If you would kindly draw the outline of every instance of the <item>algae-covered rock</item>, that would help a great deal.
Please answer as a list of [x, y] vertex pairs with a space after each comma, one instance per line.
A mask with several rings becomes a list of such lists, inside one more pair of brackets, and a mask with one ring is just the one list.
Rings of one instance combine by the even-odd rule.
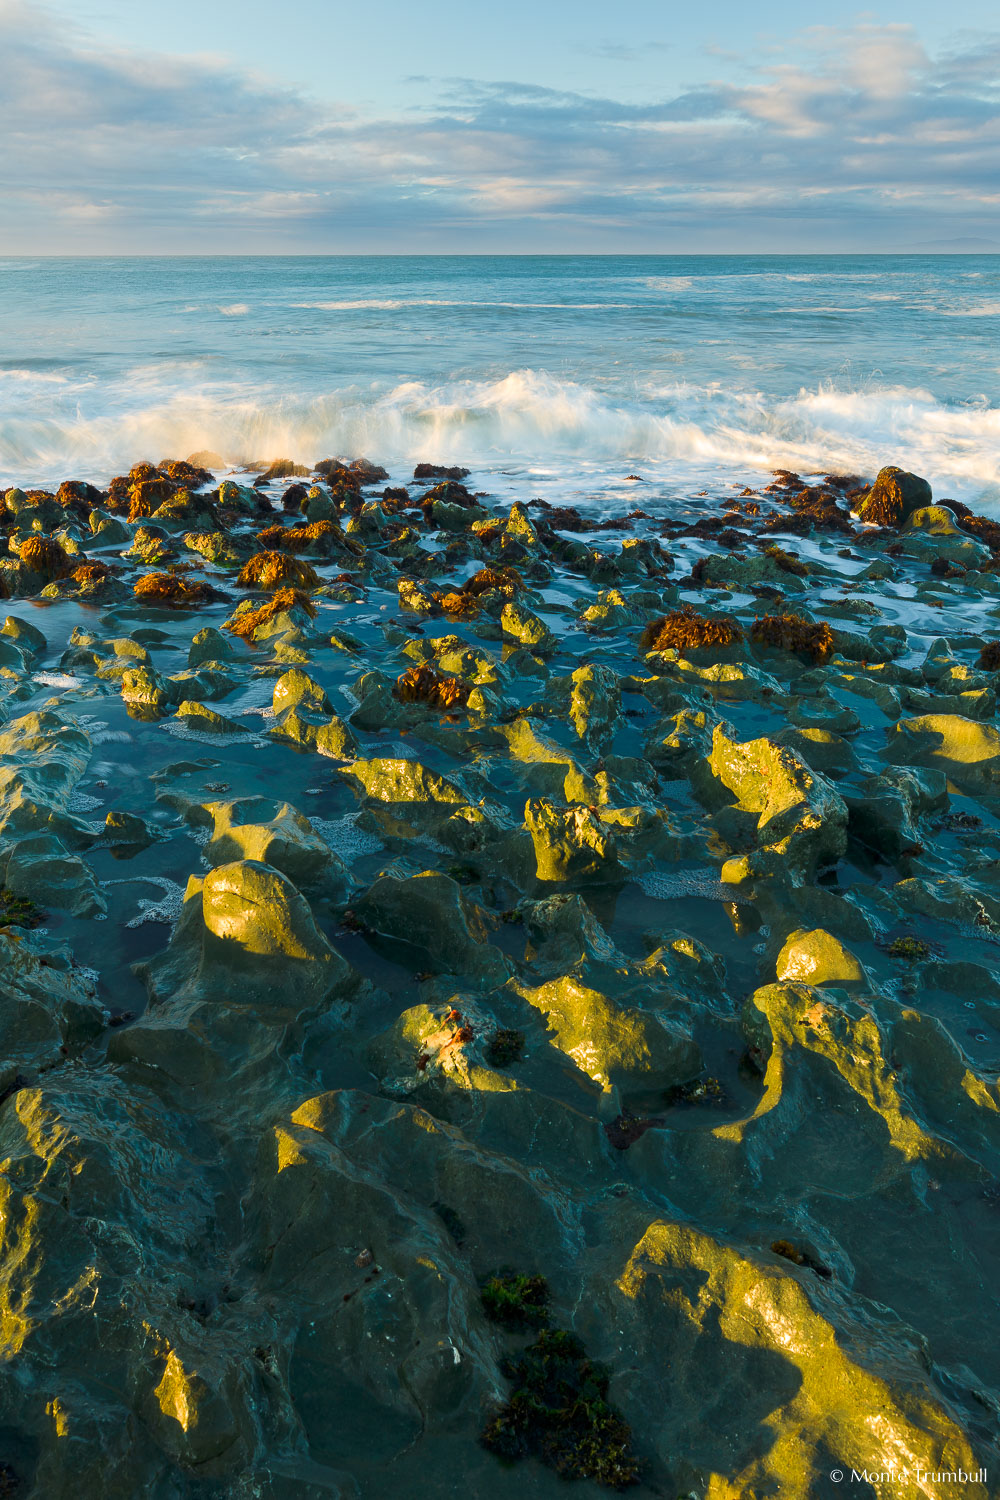
[[814, 986], [838, 985], [863, 983], [866, 977], [864, 970], [853, 954], [831, 934], [820, 929], [809, 931], [798, 929], [789, 934], [778, 957], [776, 967], [778, 981], [786, 982], [800, 982]]
[[141, 708], [149, 709], [159, 713], [166, 713], [170, 707], [178, 703], [180, 698], [180, 689], [162, 677], [151, 667], [142, 666], [123, 670], [121, 677], [121, 694], [126, 703]]
[[206, 804], [203, 811], [211, 817], [212, 832], [203, 854], [213, 866], [248, 860], [266, 865], [286, 876], [301, 888], [320, 886], [329, 893], [341, 889], [347, 881], [343, 863], [316, 832], [307, 818], [288, 803], [274, 804], [264, 797]]
[[591, 808], [580, 806], [561, 809], [542, 799], [527, 802], [525, 809], [525, 824], [532, 837], [539, 881], [564, 881], [607, 882], [621, 879], [617, 845], [614, 835]]
[[72, 719], [56, 711], [42, 709], [13, 720], [0, 734], [0, 835], [5, 841], [29, 833], [49, 831], [78, 842], [85, 842], [90, 832], [69, 810], [70, 799], [87, 767], [91, 750], [89, 735]]
[[513, 601], [509, 601], [504, 605], [501, 617], [501, 627], [504, 637], [526, 646], [533, 652], [545, 654], [555, 650], [555, 640], [547, 626], [536, 616], [521, 605]]
[[1000, 780], [1000, 734], [991, 726], [955, 714], [929, 714], [900, 720], [885, 752], [889, 760], [904, 765], [929, 766], [945, 772], [950, 779], [961, 785], [989, 788]]
[[[497, 1388], [493, 1347], [479, 1309], [479, 1285], [425, 1192], [429, 1174], [415, 1167], [422, 1185], [414, 1195], [408, 1175], [397, 1188], [377, 1171], [379, 1123], [386, 1117], [383, 1101], [377, 1101], [368, 1125], [378, 1133], [366, 1142], [363, 1122], [336, 1118], [350, 1113], [335, 1095], [303, 1101], [292, 1117], [263, 1133], [246, 1218], [262, 1295], [301, 1309], [289, 1340], [287, 1379], [297, 1418], [314, 1463], [348, 1469], [374, 1494], [383, 1484], [387, 1459], [403, 1449], [459, 1432], [475, 1433], [481, 1410]], [[419, 1111], [411, 1131], [415, 1147], [424, 1121], [441, 1145], [437, 1124]], [[352, 1413], [349, 1422], [331, 1421], [331, 1411]], [[444, 1137], [456, 1159], [460, 1148], [450, 1135]], [[473, 1437], [468, 1445], [473, 1465], [477, 1462]]]
[[278, 715], [289, 709], [302, 708], [329, 715], [333, 712], [332, 705], [324, 689], [304, 672], [295, 668], [279, 678], [274, 687], [272, 701], [273, 712]]
[[358, 757], [359, 749], [357, 742], [349, 727], [336, 714], [320, 720], [301, 712], [298, 708], [293, 708], [281, 715], [269, 731], [270, 737], [285, 740], [301, 749], [316, 752], [336, 760], [353, 761]]
[[193, 635], [188, 654], [189, 667], [196, 668], [207, 662], [225, 662], [232, 659], [235, 654], [231, 643], [222, 633], [213, 627], [204, 627]]
[[489, 942], [481, 917], [474, 905], [464, 899], [460, 886], [448, 876], [430, 870], [414, 875], [382, 874], [354, 907], [355, 913], [372, 935], [390, 939], [428, 955], [442, 972], [464, 975], [484, 986], [503, 984], [509, 971], [503, 953]]
[[631, 1007], [620, 1005], [569, 975], [535, 988], [521, 990], [526, 1001], [546, 1017], [553, 1045], [572, 1059], [581, 1070], [605, 1091], [664, 1090], [699, 1073], [701, 1058], [693, 1040], [676, 1025]]
[[729, 739], [721, 726], [716, 726], [708, 766], [713, 776], [735, 796], [738, 810], [752, 820], [757, 847], [751, 854], [732, 859], [723, 869], [723, 879], [737, 883], [759, 877], [785, 879], [795, 883], [811, 877], [818, 865], [840, 858], [846, 846], [847, 809], [839, 793], [826, 778], [810, 769], [794, 752], [766, 738], [742, 743]]
[[578, 738], [588, 740], [598, 748], [604, 748], [609, 744], [619, 718], [621, 697], [617, 676], [612, 670], [598, 665], [588, 664], [573, 671], [569, 713], [569, 717]]
[[308, 903], [288, 877], [257, 860], [242, 860], [221, 865], [202, 878], [190, 877], [182, 911], [165, 951], [139, 969], [156, 1003], [185, 999], [240, 1008], [251, 1007], [263, 1016], [293, 1018], [306, 1008], [349, 995], [358, 985], [352, 969], [317, 928]]
[[803, 1150], [810, 1133], [835, 1112], [841, 1117], [841, 1132], [854, 1161], [867, 1158], [874, 1172], [893, 1178], [915, 1162], [957, 1161], [953, 1149], [929, 1133], [916, 1116], [886, 1055], [888, 1048], [877, 1020], [844, 993], [813, 988], [800, 982], [762, 987], [747, 1001], [743, 1015], [746, 1034], [767, 1060], [763, 1097], [750, 1121], [729, 1129], [754, 1137], [754, 1151], [772, 1151], [797, 1130], [796, 1150]]
[[191, 732], [223, 736], [241, 735], [246, 733], [246, 726], [230, 719], [209, 708], [203, 702], [186, 700], [179, 703], [175, 715]]
[[106, 900], [90, 867], [79, 855], [67, 852], [59, 838], [53, 832], [39, 832], [19, 839], [6, 858], [0, 857], [4, 867], [4, 885], [14, 895], [47, 906], [63, 908], [78, 917], [94, 917], [106, 913]]
[[[671, 1401], [640, 1378], [625, 1375], [613, 1388], [616, 1398], [674, 1476], [674, 1489], [722, 1497], [777, 1495], [797, 1500], [837, 1494], [841, 1476], [857, 1473], [899, 1475], [902, 1454], [910, 1472], [918, 1467], [930, 1477], [922, 1484], [927, 1500], [947, 1500], [950, 1482], [931, 1477], [949, 1471], [978, 1474], [982, 1465], [934, 1381], [914, 1331], [875, 1305], [828, 1290], [811, 1270], [796, 1270], [764, 1252], [740, 1248], [685, 1224], [659, 1220], [647, 1225], [608, 1288], [604, 1266], [591, 1283], [602, 1311], [644, 1363], [670, 1351]], [[904, 1500], [910, 1479], [877, 1481], [877, 1492], [888, 1500]], [[975, 1478], [962, 1491], [985, 1500], [986, 1482]], [[701, 1414], [692, 1428], [689, 1414]]]
[[6, 1094], [17, 1088], [17, 1080], [44, 1068], [58, 1064], [68, 1048], [92, 1039], [103, 1025], [103, 1011], [95, 993], [93, 982], [72, 967], [67, 953], [53, 952], [49, 944], [32, 938], [23, 930], [9, 927], [0, 931], [0, 987], [3, 996], [0, 1006], [0, 1089]]
[[899, 526], [911, 513], [932, 505], [932, 490], [927, 481], [895, 466], [889, 466], [879, 471], [875, 482], [859, 502], [858, 514], [862, 520], [882, 526]]
[[389, 803], [461, 803], [467, 800], [459, 789], [438, 774], [429, 770], [417, 761], [375, 758], [356, 760], [350, 765], [343, 768], [342, 774], [359, 782], [366, 796], [371, 799]]

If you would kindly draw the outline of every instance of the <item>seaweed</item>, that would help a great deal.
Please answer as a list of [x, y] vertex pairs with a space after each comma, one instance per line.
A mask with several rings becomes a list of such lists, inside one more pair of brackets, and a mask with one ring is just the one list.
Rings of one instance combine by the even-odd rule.
[[481, 1436], [482, 1445], [509, 1462], [534, 1455], [565, 1479], [588, 1478], [612, 1489], [623, 1489], [639, 1481], [639, 1467], [632, 1450], [631, 1430], [621, 1415], [608, 1401], [609, 1374], [605, 1367], [590, 1359], [578, 1337], [564, 1330], [542, 1330], [536, 1341], [518, 1356], [503, 1360], [500, 1370], [515, 1386], [508, 1404], [488, 1422]]
[[718, 1079], [710, 1076], [698, 1078], [689, 1082], [672, 1086], [667, 1092], [667, 1103], [671, 1106], [680, 1106], [700, 1104], [712, 1104], [719, 1105], [727, 1103], [727, 1096], [724, 1088]]
[[910, 935], [904, 935], [893, 940], [888, 946], [887, 951], [890, 956], [910, 962], [915, 962], [923, 960], [930, 956], [932, 950], [930, 944], [924, 940]]
[[773, 560], [780, 570], [796, 576], [807, 576], [810, 571], [808, 565], [795, 556], [775, 544], [771, 544], [766, 549], [764, 555]]
[[288, 588], [316, 588], [320, 581], [319, 576], [307, 562], [281, 551], [272, 550], [259, 553], [250, 558], [238, 575], [237, 582], [241, 588], [255, 588], [267, 591]]
[[50, 580], [64, 576], [70, 572], [74, 564], [58, 541], [53, 538], [38, 536], [31, 536], [22, 543], [20, 549], [20, 559], [23, 564]]
[[650, 1129], [664, 1124], [662, 1119], [655, 1117], [644, 1117], [633, 1115], [629, 1110], [624, 1110], [614, 1119], [604, 1124], [605, 1134], [611, 1146], [617, 1150], [626, 1150], [646, 1133]]
[[985, 643], [981, 649], [978, 660], [977, 665], [981, 670], [992, 671], [1000, 670], [1000, 641], [992, 640]]
[[70, 575], [74, 581], [81, 585], [98, 585], [108, 579], [111, 575], [111, 570], [108, 564], [98, 561], [93, 561], [80, 564]]
[[255, 609], [243, 610], [225, 622], [223, 628], [247, 641], [252, 639], [256, 630], [281, 613], [300, 607], [310, 618], [315, 616], [316, 610], [308, 596], [298, 590], [285, 588], [277, 591], [269, 601]]
[[458, 679], [440, 674], [426, 664], [410, 668], [397, 679], [392, 691], [399, 702], [422, 702], [431, 707], [445, 710], [465, 706], [471, 689]]
[[517, 570], [509, 566], [492, 567], [488, 566], [480, 569], [463, 584], [461, 593], [475, 597], [487, 592], [498, 592], [509, 598], [524, 588], [524, 583]]
[[525, 1043], [525, 1035], [521, 1030], [498, 1028], [489, 1039], [485, 1049], [486, 1061], [493, 1067], [507, 1068], [522, 1059]]
[[736, 621], [724, 616], [699, 615], [688, 605], [656, 619], [646, 626], [640, 637], [640, 648], [644, 651], [683, 650], [736, 644], [743, 640], [743, 632]]
[[16, 895], [4, 886], [0, 888], [0, 930], [14, 926], [30, 929], [40, 926], [45, 921], [45, 911], [28, 898]]
[[759, 616], [753, 623], [750, 634], [752, 643], [811, 657], [815, 663], [825, 662], [833, 652], [834, 641], [830, 624], [813, 622], [794, 614]]
[[479, 614], [479, 601], [476, 596], [462, 592], [448, 591], [434, 591], [433, 596], [435, 602], [445, 615], [457, 618], [472, 618]]
[[325, 537], [339, 535], [339, 529], [329, 519], [315, 522], [287, 527], [276, 524], [269, 527], [257, 534], [257, 540], [265, 549], [287, 552], [298, 552], [306, 550], [309, 546]]
[[156, 572], [141, 576], [133, 585], [133, 591], [136, 597], [144, 603], [159, 604], [175, 607], [190, 607], [218, 601], [226, 597], [206, 582], [190, 582], [181, 575], [170, 573]]
[[510, 1272], [500, 1272], [488, 1278], [481, 1288], [481, 1303], [489, 1319], [510, 1328], [541, 1328], [548, 1324], [549, 1291], [545, 1278], [539, 1275], [532, 1276]]

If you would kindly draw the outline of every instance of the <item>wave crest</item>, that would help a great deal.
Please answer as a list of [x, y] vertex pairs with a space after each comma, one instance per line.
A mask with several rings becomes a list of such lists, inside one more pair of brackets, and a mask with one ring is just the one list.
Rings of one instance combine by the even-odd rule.
[[[1000, 502], [1000, 410], [984, 397], [963, 405], [942, 404], [927, 390], [899, 386], [849, 391], [820, 387], [780, 399], [746, 388], [677, 383], [650, 385], [623, 399], [537, 369], [514, 370], [499, 378], [405, 383], [381, 389], [357, 385], [319, 392], [282, 393], [275, 388], [196, 383], [194, 368], [173, 372], [174, 385], [148, 368], [131, 371], [116, 389], [67, 380], [55, 389], [50, 377], [23, 370], [0, 372], [0, 391], [6, 413], [0, 421], [0, 470], [7, 483], [52, 483], [70, 475], [104, 479], [143, 458], [157, 459], [212, 448], [234, 463], [285, 455], [308, 462], [336, 454], [363, 454], [394, 466], [425, 460], [465, 464], [480, 471], [521, 464], [537, 472], [560, 473], [570, 482], [627, 465], [667, 484], [743, 481], [778, 466], [810, 473], [833, 470], [871, 473], [885, 463], [897, 463], [928, 476], [936, 492], [973, 503]], [[86, 414], [98, 399], [100, 412]]]

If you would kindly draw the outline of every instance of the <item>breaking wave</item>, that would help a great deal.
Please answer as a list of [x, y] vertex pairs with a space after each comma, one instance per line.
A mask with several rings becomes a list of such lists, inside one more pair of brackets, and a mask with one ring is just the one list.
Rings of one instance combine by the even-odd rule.
[[233, 464], [285, 456], [308, 462], [335, 455], [364, 455], [395, 466], [422, 460], [455, 463], [486, 471], [518, 466], [571, 479], [629, 468], [666, 483], [740, 482], [779, 466], [810, 473], [832, 470], [868, 473], [893, 461], [926, 475], [939, 495], [1000, 506], [1000, 409], [984, 397], [962, 404], [945, 404], [926, 389], [892, 386], [851, 391], [820, 387], [780, 398], [749, 387], [650, 382], [624, 396], [538, 370], [518, 369], [496, 378], [347, 386], [317, 392], [210, 380], [193, 360], [172, 369], [137, 367], [112, 384], [66, 378], [22, 368], [0, 371], [0, 475], [4, 483], [51, 483], [71, 475], [100, 481], [138, 461], [212, 449]]

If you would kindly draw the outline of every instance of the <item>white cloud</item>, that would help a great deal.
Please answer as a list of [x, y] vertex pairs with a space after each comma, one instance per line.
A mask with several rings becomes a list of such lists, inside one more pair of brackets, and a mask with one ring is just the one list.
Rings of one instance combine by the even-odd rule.
[[991, 235], [1000, 130], [999, 41], [987, 37], [957, 53], [931, 59], [909, 27], [814, 28], [749, 74], [742, 87], [709, 83], [647, 106], [510, 82], [424, 81], [430, 103], [402, 118], [362, 119], [344, 104], [324, 106], [207, 58], [158, 57], [105, 48], [20, 0], [0, 0], [0, 52], [4, 56], [0, 201], [0, 248], [6, 252], [233, 250], [648, 248], [893, 248], [913, 234]]

